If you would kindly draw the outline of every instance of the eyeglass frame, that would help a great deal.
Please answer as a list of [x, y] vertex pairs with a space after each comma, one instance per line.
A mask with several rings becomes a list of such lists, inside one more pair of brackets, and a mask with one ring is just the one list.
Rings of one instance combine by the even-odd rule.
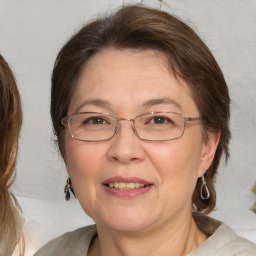
[[[90, 142], [96, 142], [107, 141], [113, 138], [118, 131], [119, 129], [119, 121], [131, 121], [133, 129], [138, 138], [144, 141], [155, 141], [155, 142], [175, 140], [180, 138], [184, 135], [186, 123], [187, 121], [191, 122], [192, 121], [201, 121], [205, 119], [205, 117], [204, 116], [194, 117], [189, 117], [181, 113], [174, 112], [170, 111], [155, 111], [157, 112], [152, 111], [154, 112], [149, 112], [141, 114], [132, 118], [124, 118], [115, 116], [115, 115], [103, 112], [80, 112], [76, 113], [66, 116], [61, 119], [61, 123], [64, 127], [68, 127], [72, 138], [73, 139], [81, 141]], [[171, 139], [159, 140], [155, 140], [145, 139], [143, 138], [139, 135], [135, 125], [135, 119], [144, 115], [155, 114], [160, 114], [163, 113], [170, 113], [177, 114], [183, 117], [184, 121], [183, 131], [181, 135], [179, 137]], [[110, 116], [116, 119], [116, 124], [113, 135], [110, 138], [102, 140], [87, 140], [75, 138], [71, 131], [69, 119], [73, 116], [78, 115], [81, 114], [99, 114], [103, 115]]]

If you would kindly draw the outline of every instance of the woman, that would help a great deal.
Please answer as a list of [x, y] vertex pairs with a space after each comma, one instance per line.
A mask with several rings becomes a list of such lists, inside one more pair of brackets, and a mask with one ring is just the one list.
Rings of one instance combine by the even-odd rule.
[[[22, 227], [24, 222], [23, 218], [20, 215], [20, 207], [14, 195], [8, 190], [14, 181], [15, 175], [15, 168], [18, 146], [18, 141], [22, 120], [22, 115], [20, 97], [13, 73], [2, 55], [0, 55], [0, 135], [0, 190], [0, 255], [7, 256], [12, 255], [13, 252], [16, 245], [20, 239]], [[22, 241], [18, 245], [20, 251], [19, 255], [24, 255], [24, 245]]]
[[67, 42], [58, 55], [53, 72], [52, 81], [51, 115], [59, 149], [66, 164], [69, 177], [65, 190], [67, 200], [73, 190], [85, 212], [95, 220], [96, 226], [85, 227], [51, 241], [35, 255], [178, 255], [254, 255], [256, 250], [253, 244], [235, 235], [227, 226], [206, 216], [215, 206], [216, 198], [213, 184], [221, 156], [228, 158], [229, 126], [229, 109], [230, 101], [227, 86], [220, 68], [209, 50], [192, 29], [176, 18], [162, 11], [139, 6], [128, 6], [107, 17], [98, 19], [85, 26]]

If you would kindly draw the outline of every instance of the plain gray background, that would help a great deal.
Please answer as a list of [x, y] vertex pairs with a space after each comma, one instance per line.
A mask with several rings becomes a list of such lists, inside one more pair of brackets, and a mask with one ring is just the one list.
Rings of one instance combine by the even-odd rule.
[[[62, 233], [93, 222], [83, 212], [75, 198], [69, 202], [64, 201], [64, 187], [67, 176], [65, 167], [54, 145], [49, 111], [50, 99], [50, 80], [53, 63], [58, 52], [67, 39], [87, 21], [97, 14], [112, 10], [124, 4], [141, 2], [142, 1], [94, 0], [0, 0], [0, 51], [9, 63], [15, 74], [22, 99], [23, 111], [23, 124], [20, 141], [20, 148], [17, 169], [17, 178], [13, 189], [21, 204], [26, 219], [25, 234], [27, 241], [27, 255], [31, 255], [39, 247], [47, 241]], [[228, 84], [232, 101], [232, 113], [231, 120], [232, 138], [230, 148], [231, 158], [227, 166], [222, 165], [216, 180], [217, 194], [217, 210], [213, 215], [229, 224], [238, 233], [256, 242], [256, 216], [249, 209], [255, 201], [255, 196], [250, 190], [256, 181], [256, 74], [256, 0], [166, 0], [161, 4], [155, 0], [143, 2], [176, 15], [191, 26], [201, 37], [212, 51], [224, 73]]]

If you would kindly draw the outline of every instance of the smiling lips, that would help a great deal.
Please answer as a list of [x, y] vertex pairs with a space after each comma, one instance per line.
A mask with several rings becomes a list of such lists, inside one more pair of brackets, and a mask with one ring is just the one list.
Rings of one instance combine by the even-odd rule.
[[132, 198], [137, 197], [147, 192], [151, 189], [153, 184], [151, 184], [147, 181], [132, 177], [116, 177], [106, 180], [103, 184], [107, 192], [111, 194], [120, 198]]
[[146, 185], [138, 182], [131, 182], [127, 183], [123, 182], [113, 182], [115, 183], [110, 183], [106, 185], [110, 187], [110, 188], [114, 188], [124, 190], [130, 190], [138, 188], [143, 187]]

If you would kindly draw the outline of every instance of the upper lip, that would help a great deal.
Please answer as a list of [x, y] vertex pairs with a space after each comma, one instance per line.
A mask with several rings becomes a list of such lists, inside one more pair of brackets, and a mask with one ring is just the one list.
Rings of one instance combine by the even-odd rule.
[[130, 183], [135, 183], [135, 182], [143, 184], [146, 186], [148, 185], [152, 185], [153, 184], [149, 182], [140, 178], [134, 177], [127, 177], [115, 176], [117, 177], [112, 177], [108, 179], [103, 182], [104, 185], [117, 182]]

